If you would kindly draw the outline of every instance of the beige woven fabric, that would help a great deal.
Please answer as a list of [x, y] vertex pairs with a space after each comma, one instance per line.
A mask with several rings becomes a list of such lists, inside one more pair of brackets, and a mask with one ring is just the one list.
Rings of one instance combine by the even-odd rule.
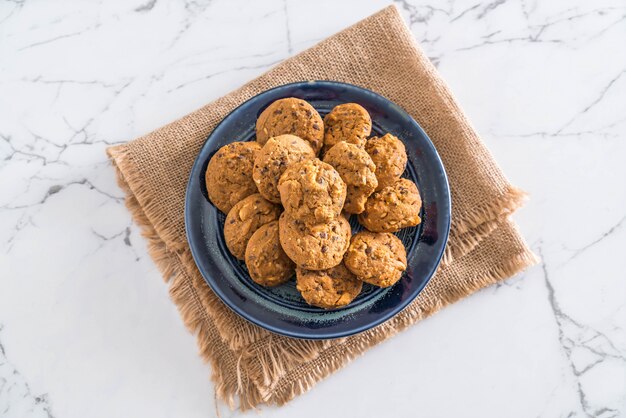
[[[481, 288], [511, 276], [534, 262], [535, 258], [508, 217], [521, 203], [524, 194], [511, 186], [463, 114], [446, 85], [414, 40], [395, 7], [391, 6], [284, 62], [241, 88], [181, 119], [127, 144], [109, 148], [108, 152], [118, 173], [120, 185], [127, 192], [127, 205], [149, 241], [149, 251], [170, 284], [170, 293], [190, 331], [197, 334], [201, 356], [211, 363], [218, 397], [246, 409], [263, 402], [282, 404], [312, 387], [317, 381], [343, 366], [351, 359], [417, 321]], [[397, 316], [376, 328], [353, 337], [327, 341], [303, 341], [271, 334], [234, 314], [213, 294], [200, 275], [191, 257], [184, 231], [184, 194], [191, 166], [207, 136], [226, 115], [241, 103], [264, 90], [290, 82], [314, 79], [344, 81], [374, 90], [400, 105], [418, 121], [434, 143], [445, 165], [451, 186], [453, 215], [451, 235], [442, 264], [434, 278], [414, 302]]]

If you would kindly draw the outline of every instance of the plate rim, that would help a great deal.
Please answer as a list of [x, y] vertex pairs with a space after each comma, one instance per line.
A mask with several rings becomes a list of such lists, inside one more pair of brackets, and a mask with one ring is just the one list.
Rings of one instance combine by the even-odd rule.
[[[186, 241], [191, 251], [194, 262], [205, 282], [227, 307], [246, 320], [271, 332], [293, 338], [315, 340], [340, 338], [358, 334], [375, 327], [391, 319], [408, 306], [423, 290], [433, 277], [441, 262], [449, 237], [451, 222], [452, 203], [448, 178], [445, 167], [437, 150], [432, 141], [420, 125], [408, 112], [391, 100], [373, 91], [363, 87], [348, 83], [331, 80], [309, 80], [283, 84], [260, 92], [250, 97], [229, 112], [210, 132], [201, 146], [191, 168], [185, 192], [184, 216]], [[205, 163], [199, 160], [202, 152], [214, 133], [234, 113], [251, 101], [262, 95], [277, 90], [302, 86], [313, 86], [317, 84], [354, 89], [373, 95], [393, 107], [411, 123], [427, 141], [425, 142], [436, 159], [437, 165], [441, 170], [446, 207], [444, 236], [441, 240], [441, 247], [438, 252], [436, 259], [422, 284], [416, 287], [408, 296], [389, 311], [372, 321], [357, 327], [341, 332], [327, 332], [317, 329], [315, 334], [281, 329], [256, 316], [250, 314], [233, 303], [229, 299], [218, 286], [214, 286], [211, 281], [216, 279], [204, 269], [197, 261], [198, 257], [197, 250], [190, 240], [191, 230], [191, 213], [189, 209], [191, 196], [191, 190], [195, 172]], [[302, 326], [304, 330], [309, 329]]]

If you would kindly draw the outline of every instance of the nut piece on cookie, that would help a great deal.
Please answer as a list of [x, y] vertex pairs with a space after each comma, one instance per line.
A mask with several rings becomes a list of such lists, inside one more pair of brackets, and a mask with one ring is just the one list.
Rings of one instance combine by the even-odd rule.
[[252, 176], [254, 183], [263, 197], [273, 203], [281, 203], [280, 196], [278, 190], [278, 183], [280, 178], [289, 165], [298, 162], [315, 157], [313, 150], [305, 140], [293, 135], [282, 135], [270, 138], [264, 146], [257, 153], [252, 172]]
[[209, 199], [221, 212], [228, 213], [235, 204], [244, 198], [258, 191], [252, 177], [253, 167], [256, 155], [261, 148], [257, 142], [233, 142], [222, 147], [215, 153], [209, 162], [205, 175], [205, 180]]
[[396, 283], [401, 277], [407, 266], [406, 251], [401, 241], [394, 235], [390, 233], [374, 233], [367, 231], [362, 231], [353, 236], [344, 260], [346, 267], [362, 281], [381, 287], [387, 287]]
[[323, 144], [324, 128], [322, 119], [318, 112], [306, 101], [296, 98], [284, 98], [276, 101], [269, 105], [260, 115], [257, 120], [256, 127], [256, 141], [263, 145], [272, 137], [287, 134], [295, 135], [303, 139], [309, 143], [317, 156]]
[[340, 216], [346, 197], [346, 186], [339, 174], [332, 166], [316, 158], [292, 164], [285, 171], [281, 177], [278, 185], [281, 201], [287, 214], [293, 218], [300, 220], [309, 225], [331, 221]]
[[394, 136], [388, 133], [382, 137], [374, 137], [369, 139], [365, 145], [365, 149], [371, 157], [376, 167], [376, 175], [378, 182], [376, 190], [380, 190], [392, 184], [400, 178], [406, 167], [407, 161], [407, 156], [405, 147], [401, 140]]
[[395, 232], [403, 228], [415, 226], [421, 222], [420, 213], [422, 202], [416, 184], [407, 179], [400, 179], [392, 185], [374, 193], [370, 196], [366, 202], [364, 211], [358, 215], [358, 221], [366, 228], [370, 231], [377, 232]]
[[277, 286], [286, 282], [293, 276], [295, 265], [284, 252], [280, 244], [278, 229], [278, 221], [273, 221], [260, 227], [251, 237], [246, 248], [245, 257], [245, 262], [251, 278], [258, 284], [269, 287]]
[[339, 142], [344, 141], [360, 146], [363, 146], [371, 132], [372, 124], [371, 118], [368, 112], [361, 106], [355, 103], [345, 103], [334, 107], [330, 113], [325, 116], [324, 121], [324, 152], [326, 152]]
[[347, 305], [357, 297], [362, 288], [362, 281], [360, 280], [345, 267], [344, 262], [330, 269], [315, 271], [296, 268], [296, 278], [297, 288], [307, 303], [311, 305], [326, 309], [333, 309]]
[[267, 223], [278, 220], [281, 210], [279, 206], [264, 199], [258, 192], [245, 198], [239, 202], [229, 211], [224, 224], [224, 236], [226, 244], [231, 253], [238, 259], [243, 260], [245, 256], [245, 251], [250, 238], [258, 228]]
[[347, 142], [340, 142], [331, 148], [324, 156], [324, 161], [335, 168], [347, 186], [347, 193], [344, 207], [344, 211], [348, 213], [358, 214], [364, 211], [366, 199], [373, 193], [378, 184], [375, 174], [376, 167], [368, 153], [358, 146]]
[[351, 229], [347, 219], [342, 215], [327, 223], [317, 224], [309, 227], [301, 221], [292, 218], [284, 211], [279, 220], [280, 242], [286, 254], [295, 262], [297, 266], [309, 270], [323, 270], [339, 265], [349, 245]]

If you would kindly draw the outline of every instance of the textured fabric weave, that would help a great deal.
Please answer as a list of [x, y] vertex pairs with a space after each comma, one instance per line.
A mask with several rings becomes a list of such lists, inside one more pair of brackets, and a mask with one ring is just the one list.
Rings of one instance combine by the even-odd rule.
[[[149, 243], [149, 251], [170, 285], [170, 293], [190, 331], [197, 335], [201, 356], [211, 363], [217, 396], [244, 409], [262, 403], [282, 404], [309, 389], [317, 382], [369, 348], [444, 307], [484, 287], [511, 276], [537, 260], [507, 216], [521, 205], [524, 195], [509, 183], [462, 112], [445, 83], [416, 43], [395, 7], [391, 6], [286, 61], [235, 91], [178, 120], [134, 141], [108, 149], [122, 188], [127, 192], [127, 204]], [[305, 80], [331, 80], [347, 82], [376, 91], [402, 107], [418, 121], [436, 146], [449, 176], [452, 198], [452, 230], [442, 264], [435, 276], [417, 299], [398, 315], [378, 327], [353, 337], [326, 341], [303, 341], [275, 335], [244, 320], [229, 310], [212, 292], [200, 275], [192, 259], [184, 232], [184, 194], [192, 164], [207, 136], [225, 116], [244, 101], [265, 90], [287, 83]]]

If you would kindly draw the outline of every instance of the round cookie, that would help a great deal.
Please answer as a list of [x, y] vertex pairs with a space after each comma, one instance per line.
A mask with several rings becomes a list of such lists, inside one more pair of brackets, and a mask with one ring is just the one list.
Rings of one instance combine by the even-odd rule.
[[347, 193], [344, 206], [344, 212], [356, 214], [363, 212], [367, 198], [373, 193], [378, 184], [375, 174], [376, 167], [368, 153], [356, 145], [342, 141], [331, 148], [324, 156], [324, 161], [335, 168], [347, 186]]
[[362, 281], [381, 287], [387, 287], [396, 283], [401, 277], [407, 266], [406, 251], [401, 241], [394, 235], [390, 233], [374, 233], [367, 231], [362, 231], [353, 236], [344, 260], [346, 267]]
[[331, 269], [315, 271], [296, 268], [296, 286], [307, 303], [311, 305], [326, 309], [333, 309], [347, 305], [357, 297], [362, 288], [362, 281], [358, 279], [345, 267], [344, 263], [341, 263]]
[[283, 213], [279, 220], [280, 242], [285, 252], [299, 267], [310, 270], [324, 270], [338, 265], [342, 260], [343, 256], [349, 245], [351, 230], [349, 223], [343, 215], [327, 223], [318, 224], [308, 227], [301, 221], [295, 219]]
[[246, 248], [245, 257], [245, 262], [251, 278], [258, 284], [269, 287], [277, 286], [286, 282], [293, 276], [295, 265], [285, 253], [280, 245], [278, 227], [278, 221], [273, 221], [260, 227], [251, 237]]
[[364, 211], [358, 215], [359, 222], [367, 229], [374, 232], [394, 232], [404, 228], [418, 225], [422, 221], [419, 215], [422, 203], [417, 186], [411, 181], [407, 179], [399, 179], [394, 184], [372, 194], [366, 202]]
[[293, 218], [300, 220], [309, 225], [331, 221], [340, 215], [346, 196], [346, 185], [336, 170], [330, 165], [316, 158], [292, 164], [285, 171], [279, 181], [278, 188], [281, 200], [287, 214]]
[[257, 152], [262, 148], [255, 142], [233, 142], [222, 147], [215, 153], [209, 162], [205, 175], [205, 180], [209, 198], [214, 205], [224, 213], [228, 213], [235, 204], [247, 196], [257, 192], [255, 183], [252, 179], [253, 166]]
[[378, 182], [376, 190], [380, 190], [392, 184], [400, 178], [406, 167], [407, 161], [407, 156], [405, 147], [401, 140], [394, 136], [388, 133], [382, 137], [373, 137], [366, 142], [365, 149], [371, 157], [376, 167], [376, 175]]
[[245, 252], [247, 244], [250, 238], [259, 227], [272, 221], [278, 220], [281, 212], [280, 207], [266, 200], [258, 192], [245, 198], [239, 202], [229, 211], [224, 224], [224, 236], [226, 244], [232, 255], [241, 260], [245, 258]]
[[318, 112], [306, 101], [296, 98], [284, 98], [276, 101], [269, 105], [259, 116], [256, 123], [256, 140], [262, 145], [266, 143], [269, 138], [280, 135], [287, 134], [293, 134], [303, 139], [309, 143], [317, 155], [323, 145], [324, 127], [322, 119]]
[[367, 137], [371, 134], [372, 122], [369, 113], [361, 106], [355, 103], [345, 103], [334, 107], [331, 112], [326, 115], [324, 119], [324, 152], [326, 152], [339, 142], [344, 141], [361, 146], [365, 144]]
[[253, 181], [256, 186], [263, 197], [273, 203], [281, 203], [280, 196], [278, 190], [278, 183], [280, 178], [289, 165], [307, 159], [311, 159], [315, 157], [313, 150], [305, 140], [293, 135], [281, 135], [279, 136], [270, 138], [264, 146], [257, 153], [252, 172]]

